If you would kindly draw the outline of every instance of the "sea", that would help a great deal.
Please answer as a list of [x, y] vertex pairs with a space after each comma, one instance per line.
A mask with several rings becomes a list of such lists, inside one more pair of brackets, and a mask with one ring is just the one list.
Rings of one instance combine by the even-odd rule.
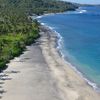
[[80, 7], [74, 11], [69, 11], [62, 13], [56, 14], [52, 14], [41, 16], [40, 16], [37, 18], [40, 23], [47, 26], [57, 33], [58, 39], [58, 43], [57, 50], [58, 48], [63, 58], [72, 65], [77, 72], [85, 79], [88, 84], [98, 91], [100, 91], [100, 6], [83, 6], [85, 7]]

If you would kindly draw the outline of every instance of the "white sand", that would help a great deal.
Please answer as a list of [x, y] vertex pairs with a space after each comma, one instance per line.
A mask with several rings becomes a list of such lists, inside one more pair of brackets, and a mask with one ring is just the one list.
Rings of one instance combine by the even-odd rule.
[[5, 80], [0, 80], [0, 82], [4, 82], [4, 84], [0, 84], [0, 86], [3, 86], [0, 89], [6, 91], [0, 96], [2, 97], [1, 100], [61, 100], [59, 95], [58, 90], [57, 90], [55, 81], [50, 74], [50, 70], [42, 54], [41, 49], [38, 44], [31, 45], [33, 46], [28, 47], [28, 52], [27, 50], [24, 54], [17, 58], [11, 61], [11, 63], [9, 63], [9, 65], [8, 69], [4, 71], [3, 75], [9, 75], [2, 78], [7, 80], [3, 81]]
[[[2, 90], [1, 96], [1, 100], [100, 100], [100, 96], [98, 92], [97, 94], [80, 76], [71, 68], [71, 65], [66, 63], [59, 55], [55, 47], [56, 43], [56, 35], [51, 31], [43, 26], [41, 26], [41, 33], [40, 31], [41, 36], [40, 40], [35, 44], [31, 46], [28, 47], [28, 52], [27, 50], [24, 54], [17, 58], [13, 60], [9, 64], [8, 68], [4, 72], [2, 78], [2, 80], [0, 80], [0, 90]], [[9, 76], [4, 76], [7, 75]]]

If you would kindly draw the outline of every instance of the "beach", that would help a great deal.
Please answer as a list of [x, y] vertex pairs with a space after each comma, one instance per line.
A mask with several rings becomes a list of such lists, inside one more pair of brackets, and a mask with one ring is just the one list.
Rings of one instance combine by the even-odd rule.
[[58, 38], [56, 34], [46, 26], [40, 26], [40, 35], [41, 35], [40, 39], [38, 39], [36, 43], [31, 45], [32, 46], [28, 46], [26, 51], [19, 57], [18, 57], [13, 60], [8, 64], [8, 68], [2, 73], [1, 74], [0, 84], [1, 96], [1, 100], [47, 100], [100, 100], [100, 94], [93, 89], [72, 67], [72, 65], [64, 60], [60, 55], [57, 49], [56, 48]]
[[[100, 98], [100, 94], [95, 91], [83, 78], [83, 77], [79, 75], [81, 74], [79, 74], [73, 69], [71, 64], [65, 61], [59, 54], [56, 48], [55, 48], [57, 44], [56, 45], [57, 40], [57, 36], [56, 33], [52, 32], [50, 29], [46, 28], [45, 30], [44, 26], [42, 30], [44, 30], [45, 43], [41, 46], [43, 54], [51, 70], [52, 75], [53, 75], [56, 80], [57, 84], [57, 86], [59, 89], [60, 94], [63, 99], [64, 100], [99, 100]], [[40, 38], [43, 39], [44, 41], [44, 38]]]

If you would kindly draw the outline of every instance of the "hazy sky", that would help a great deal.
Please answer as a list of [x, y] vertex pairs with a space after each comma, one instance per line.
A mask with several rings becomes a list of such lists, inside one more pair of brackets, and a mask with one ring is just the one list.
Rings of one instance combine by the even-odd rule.
[[94, 4], [100, 4], [100, 0], [63, 0], [66, 1], [75, 2], [79, 3], [83, 3]]

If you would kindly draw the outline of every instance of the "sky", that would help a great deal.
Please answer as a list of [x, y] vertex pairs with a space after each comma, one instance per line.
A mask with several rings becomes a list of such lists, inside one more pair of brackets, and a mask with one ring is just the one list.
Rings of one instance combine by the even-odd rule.
[[79, 3], [86, 4], [100, 4], [100, 0], [64, 0], [62, 1], [67, 1]]

